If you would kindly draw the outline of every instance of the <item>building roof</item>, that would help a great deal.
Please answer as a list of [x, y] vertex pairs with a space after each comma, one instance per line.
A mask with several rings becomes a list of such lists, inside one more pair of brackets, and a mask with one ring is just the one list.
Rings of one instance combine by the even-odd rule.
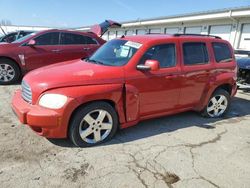
[[[126, 27], [140, 26], [153, 25], [159, 24], [174, 23], [183, 22], [194, 21], [207, 20], [218, 19], [229, 18], [227, 19], [238, 17], [250, 17], [250, 6], [244, 6], [242, 7], [236, 7], [221, 9], [206, 11], [192, 13], [167, 16], [158, 17], [146, 19], [140, 19], [122, 22], [119, 23], [121, 23], [123, 28]], [[87, 30], [91, 27], [89, 26], [85, 26], [77, 29], [81, 30]]]
[[[226, 12], [235, 11], [250, 11], [250, 6], [244, 6], [240, 7], [236, 7], [220, 9], [205, 11], [190, 13], [180, 14], [169, 16], [164, 16], [152, 18], [146, 19], [140, 19], [128, 21], [122, 22], [120, 23], [124, 24], [134, 22], [138, 22], [138, 21], [142, 22], [145, 21], [149, 21], [165, 19], [169, 19], [173, 18], [184, 17], [197, 16], [207, 14], [213, 14]], [[250, 14], [249, 15], [250, 17]]]

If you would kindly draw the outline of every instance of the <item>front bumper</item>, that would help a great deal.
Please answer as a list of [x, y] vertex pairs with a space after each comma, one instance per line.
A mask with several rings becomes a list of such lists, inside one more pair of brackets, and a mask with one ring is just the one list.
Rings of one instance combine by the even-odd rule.
[[41, 107], [37, 105], [33, 105], [28, 103], [22, 99], [20, 90], [17, 90], [14, 95], [12, 101], [12, 108], [14, 112], [20, 121], [21, 123], [26, 124], [34, 131], [39, 135], [42, 136], [49, 138], [63, 138], [67, 137], [67, 127], [68, 121], [64, 118], [68, 118], [67, 117], [63, 117], [64, 110], [53, 110]]

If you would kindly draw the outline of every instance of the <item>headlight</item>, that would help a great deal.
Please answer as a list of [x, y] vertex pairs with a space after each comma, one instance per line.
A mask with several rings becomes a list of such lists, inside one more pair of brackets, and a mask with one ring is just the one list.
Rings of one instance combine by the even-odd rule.
[[57, 94], [45, 94], [40, 98], [39, 103], [39, 105], [43, 107], [54, 109], [59, 109], [63, 107], [67, 101], [67, 97], [63, 95]]

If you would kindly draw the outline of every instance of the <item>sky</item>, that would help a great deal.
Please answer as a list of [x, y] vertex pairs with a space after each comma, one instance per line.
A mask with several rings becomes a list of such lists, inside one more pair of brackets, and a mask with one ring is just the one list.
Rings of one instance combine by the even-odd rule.
[[106, 19], [111, 19], [120, 22], [141, 19], [175, 15], [181, 14], [198, 12], [202, 11], [245, 6], [250, 6], [250, 0], [176, 0], [0, 0], [0, 20], [10, 20], [13, 25], [43, 26], [71, 28], [92, 25], [98, 23], [100, 23]]

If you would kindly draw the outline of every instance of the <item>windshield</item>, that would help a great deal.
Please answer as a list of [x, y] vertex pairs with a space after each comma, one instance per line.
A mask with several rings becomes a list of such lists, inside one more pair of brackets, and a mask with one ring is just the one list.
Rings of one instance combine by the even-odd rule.
[[122, 66], [128, 63], [128, 62], [133, 56], [141, 46], [142, 44], [130, 41], [125, 40], [121, 40], [115, 39], [117, 40], [112, 40], [110, 41], [105, 44], [100, 48], [89, 58], [84, 61], [111, 66]]
[[11, 43], [20, 43], [24, 41], [30, 37], [36, 34], [36, 32], [32, 32], [34, 33], [31, 33], [17, 40], [16, 40], [13, 42]]

